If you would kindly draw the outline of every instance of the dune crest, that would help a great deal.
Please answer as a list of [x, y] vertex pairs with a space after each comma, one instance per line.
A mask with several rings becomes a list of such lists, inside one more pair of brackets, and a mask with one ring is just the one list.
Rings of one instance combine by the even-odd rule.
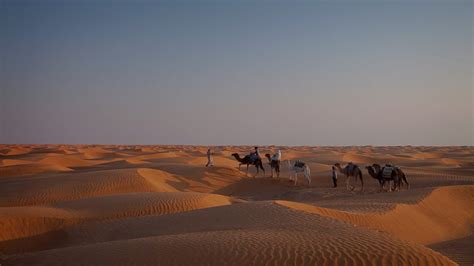
[[474, 215], [472, 211], [474, 208], [474, 186], [461, 186], [457, 187], [450, 187], [438, 188], [420, 202], [416, 204], [398, 204], [394, 209], [382, 214], [358, 213], [352, 213], [322, 208], [307, 204], [285, 201], [276, 201], [278, 204], [298, 210], [314, 213], [349, 222], [358, 225], [387, 232], [401, 239], [412, 241], [423, 244], [430, 244], [468, 236], [473, 233]]
[[[256, 169], [250, 165], [248, 175], [231, 154], [247, 155], [255, 146], [227, 146], [211, 147], [215, 166], [207, 168], [206, 146], [74, 145], [0, 145], [0, 265], [108, 265], [123, 264], [184, 265], [401, 265], [471, 265], [474, 261], [474, 245], [472, 241], [474, 226], [474, 149], [470, 147], [354, 146], [342, 147], [293, 147], [259, 146], [262, 154], [282, 151], [283, 163], [279, 179], [270, 177], [270, 163], [263, 157], [266, 173], [254, 177]], [[339, 187], [333, 188], [331, 168], [337, 162], [344, 164], [350, 161], [359, 164], [392, 163], [404, 169], [411, 186], [396, 192], [380, 192], [380, 184], [363, 169], [364, 191], [346, 191], [345, 177], [339, 173]], [[308, 185], [300, 179], [297, 186], [290, 179], [286, 160], [302, 160], [310, 167], [312, 183]]]

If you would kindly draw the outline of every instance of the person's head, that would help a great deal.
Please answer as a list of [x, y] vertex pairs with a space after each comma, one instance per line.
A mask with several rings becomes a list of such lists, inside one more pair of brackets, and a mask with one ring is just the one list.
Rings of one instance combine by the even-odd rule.
[[256, 150], [258, 150], [258, 147], [256, 146], [253, 148]]
[[335, 169], [335, 167], [333, 165], [332, 168], [333, 172]]

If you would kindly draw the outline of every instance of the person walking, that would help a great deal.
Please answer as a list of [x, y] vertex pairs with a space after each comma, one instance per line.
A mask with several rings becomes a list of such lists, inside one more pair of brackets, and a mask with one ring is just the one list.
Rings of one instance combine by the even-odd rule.
[[210, 148], [208, 148], [207, 153], [207, 157], [208, 161], [206, 165], [206, 167], [212, 166], [210, 167], [214, 166], [213, 161], [212, 153]]
[[337, 186], [337, 172], [335, 167], [333, 165], [332, 167], [332, 173], [333, 187], [336, 188]]

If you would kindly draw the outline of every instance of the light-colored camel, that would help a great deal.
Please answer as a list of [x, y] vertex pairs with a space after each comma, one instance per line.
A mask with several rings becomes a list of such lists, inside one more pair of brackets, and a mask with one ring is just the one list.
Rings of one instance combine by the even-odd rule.
[[287, 160], [290, 177], [290, 181], [294, 179], [294, 183], [295, 187], [297, 185], [298, 173], [303, 173], [307, 181], [309, 187], [311, 184], [311, 172], [309, 166], [305, 163], [301, 161], [296, 161], [293, 163], [289, 160]]
[[340, 163], [336, 163], [334, 166], [338, 169], [340, 173], [345, 175], [346, 177], [346, 189], [349, 190], [354, 190], [355, 187], [350, 186], [350, 178], [353, 177], [357, 182], [357, 178], [359, 178], [361, 182], [361, 191], [363, 191], [364, 187], [362, 171], [361, 170], [357, 165], [350, 163], [343, 168], [341, 167]]

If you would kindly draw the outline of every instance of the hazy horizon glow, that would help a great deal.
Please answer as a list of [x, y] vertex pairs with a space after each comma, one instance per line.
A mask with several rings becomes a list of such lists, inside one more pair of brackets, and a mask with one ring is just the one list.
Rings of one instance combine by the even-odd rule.
[[474, 145], [473, 100], [473, 1], [419, 2], [408, 1], [349, 3], [271, 1], [172, 1], [129, 3], [117, 3], [106, 1], [4, 1], [0, 5], [0, 143], [180, 144], [221, 145], [229, 144], [292, 145]]

